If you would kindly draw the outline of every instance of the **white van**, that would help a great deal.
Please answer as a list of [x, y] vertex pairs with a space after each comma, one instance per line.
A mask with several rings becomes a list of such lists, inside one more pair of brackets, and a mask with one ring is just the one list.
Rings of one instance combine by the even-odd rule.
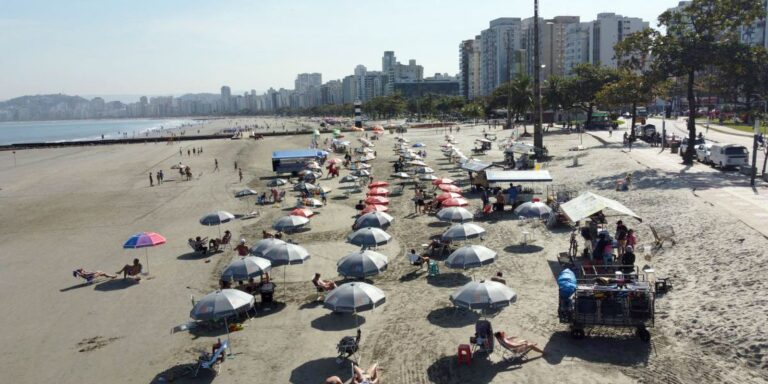
[[709, 160], [713, 166], [723, 168], [734, 167], [738, 167], [742, 165], [748, 165], [748, 158], [749, 152], [745, 146], [733, 144], [713, 144], [710, 149]]

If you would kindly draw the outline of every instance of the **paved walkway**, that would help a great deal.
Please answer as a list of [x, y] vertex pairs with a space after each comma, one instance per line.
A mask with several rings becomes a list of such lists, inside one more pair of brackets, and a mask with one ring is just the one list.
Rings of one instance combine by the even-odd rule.
[[[642, 164], [662, 172], [667, 172], [671, 176], [681, 178], [686, 181], [694, 194], [738, 219], [768, 238], [768, 184], [758, 179], [754, 188], [749, 185], [749, 178], [737, 172], [724, 172], [699, 163], [690, 166], [682, 165], [680, 155], [670, 153], [669, 148], [663, 151], [658, 147], [651, 147], [642, 141], [637, 141], [630, 152], [627, 148], [621, 148], [625, 129], [615, 131], [611, 137], [607, 131], [588, 131], [587, 133], [607, 144], [615, 146], [617, 151], [621, 151]], [[669, 121], [667, 126], [669, 130]]]

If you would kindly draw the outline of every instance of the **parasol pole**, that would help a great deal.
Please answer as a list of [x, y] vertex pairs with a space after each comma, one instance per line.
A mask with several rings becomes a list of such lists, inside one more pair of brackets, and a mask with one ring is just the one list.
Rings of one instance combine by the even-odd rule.
[[230, 333], [227, 320], [227, 318], [225, 315], [224, 320], [225, 326], [227, 334], [227, 342], [229, 346], [227, 356], [231, 356], [234, 354], [232, 350], [232, 344], [230, 338]]
[[149, 266], [148, 255], [148, 251], [147, 247], [144, 247], [145, 251], [145, 257], [147, 265], [147, 268], [146, 275], [149, 275]]

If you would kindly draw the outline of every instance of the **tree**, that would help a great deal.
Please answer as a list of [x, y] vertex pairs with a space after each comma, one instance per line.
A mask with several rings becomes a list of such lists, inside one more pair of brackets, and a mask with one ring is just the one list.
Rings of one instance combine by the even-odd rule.
[[[508, 122], [514, 116], [516, 122], [519, 116], [523, 115], [533, 107], [533, 91], [530, 77], [521, 75], [518, 75], [515, 79], [496, 88], [489, 97], [488, 103], [491, 109], [503, 108], [507, 109], [507, 114]], [[527, 127], [524, 126], [524, 130], [523, 136], [528, 136]]]
[[606, 67], [589, 64], [580, 64], [573, 68], [573, 76], [566, 79], [563, 83], [562, 90], [562, 94], [568, 95], [570, 104], [568, 108], [574, 108], [579, 109], [585, 112], [587, 116], [585, 127], [589, 126], [592, 120], [592, 116], [597, 100], [597, 95], [604, 85], [618, 80], [618, 74], [616, 70]]
[[464, 105], [461, 110], [461, 114], [466, 117], [474, 119], [475, 121], [479, 118], [483, 116], [484, 110], [480, 104], [473, 102]]
[[[666, 34], [655, 31], [646, 30], [627, 37], [633, 43], [646, 44], [654, 58], [651, 65], [652, 71], [664, 76], [683, 78], [686, 85], [686, 97], [689, 105], [688, 128], [690, 142], [696, 141], [695, 121], [697, 109], [695, 86], [697, 75], [711, 64], [725, 70], [731, 58], [726, 55], [740, 44], [739, 27], [750, 24], [759, 17], [763, 9], [761, 0], [692, 0], [689, 5], [679, 10], [666, 11], [658, 17], [659, 25], [666, 29]], [[691, 165], [695, 154], [693, 145], [689, 145], [684, 156], [684, 163]]]

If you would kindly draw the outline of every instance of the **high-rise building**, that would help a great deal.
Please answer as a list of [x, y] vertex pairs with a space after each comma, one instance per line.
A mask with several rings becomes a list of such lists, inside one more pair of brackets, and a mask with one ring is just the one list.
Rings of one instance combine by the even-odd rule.
[[365, 90], [365, 77], [367, 70], [364, 65], [357, 65], [354, 70], [355, 82], [355, 88], [356, 86], [355, 94], [358, 100], [363, 101], [368, 100]]
[[614, 46], [625, 37], [635, 32], [641, 31], [649, 27], [649, 23], [639, 18], [626, 17], [612, 13], [599, 13], [595, 21], [593, 21], [590, 30], [590, 62], [595, 65], [602, 65], [615, 68], [617, 67], [617, 60], [615, 56]]
[[396, 63], [394, 73], [394, 79], [395, 83], [412, 82], [419, 81], [423, 80], [423, 67], [416, 64], [416, 60], [410, 59], [407, 65], [402, 64], [398, 62]]
[[319, 73], [303, 73], [297, 75], [295, 82], [295, 91], [300, 93], [305, 92], [311, 88], [309, 87], [315, 87], [319, 88], [322, 84], [322, 75]]
[[464, 40], [459, 46], [459, 68], [460, 72], [459, 79], [459, 93], [465, 100], [469, 100], [469, 94], [470, 70], [469, 72], [471, 58], [474, 45], [474, 40]]
[[342, 103], [345, 104], [352, 103], [359, 98], [356, 93], [357, 89], [356, 82], [356, 76], [352, 75], [348, 75], [342, 79]]
[[579, 16], [558, 16], [550, 20], [546, 20], [540, 27], [541, 35], [541, 45], [540, 50], [541, 54], [541, 58], [540, 62], [543, 66], [541, 71], [542, 81], [546, 80], [552, 75], [561, 76], [565, 75], [565, 62], [566, 32], [569, 26], [579, 23]]
[[387, 76], [387, 84], [385, 88], [385, 94], [389, 95], [393, 93], [393, 87], [395, 80], [395, 67], [397, 63], [396, 58], [393, 51], [385, 51], [382, 60], [382, 73]]
[[499, 86], [508, 81], [519, 73], [519, 58], [517, 54], [521, 47], [522, 40], [521, 32], [522, 26], [520, 18], [498, 18], [490, 22], [489, 28], [481, 32], [482, 49], [481, 64], [481, 92], [483, 96], [488, 95]]
[[576, 24], [569, 24], [566, 28], [565, 37], [564, 60], [564, 75], [568, 76], [572, 74], [573, 69], [576, 65], [589, 62], [590, 44], [589, 33], [592, 22], [583, 22]]

